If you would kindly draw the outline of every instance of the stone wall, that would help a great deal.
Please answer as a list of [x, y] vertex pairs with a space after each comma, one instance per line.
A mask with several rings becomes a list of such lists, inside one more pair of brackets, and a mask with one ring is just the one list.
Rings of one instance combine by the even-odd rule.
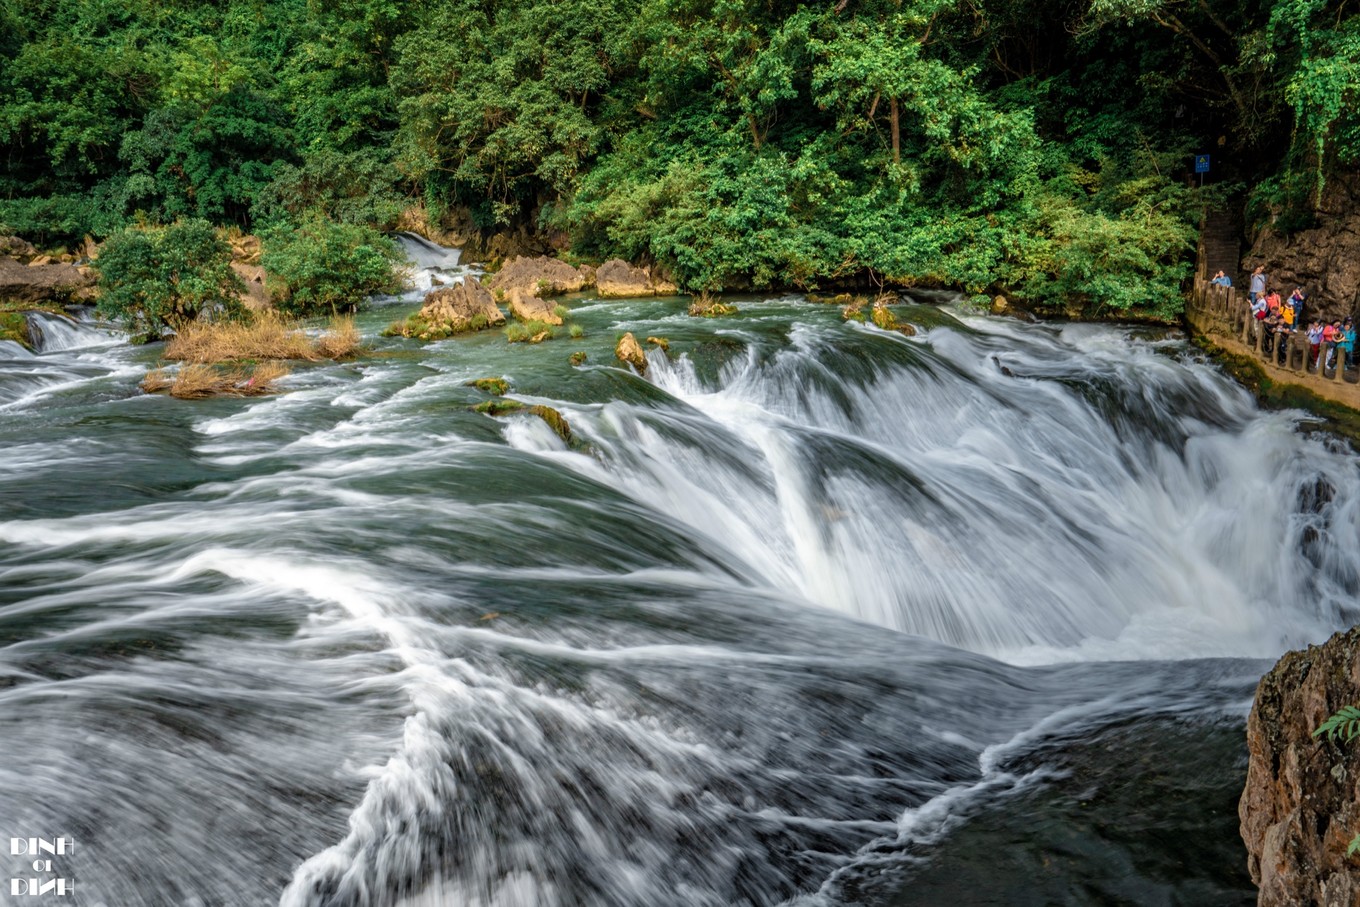
[[1273, 286], [1286, 296], [1296, 285], [1305, 287], [1310, 297], [1310, 313], [1330, 319], [1360, 314], [1360, 174], [1350, 173], [1332, 179], [1325, 186], [1317, 215], [1317, 226], [1288, 235], [1282, 234], [1271, 223], [1259, 227], [1251, 239], [1251, 247], [1242, 263], [1244, 272], [1250, 272], [1257, 264], [1263, 264]]
[[1360, 907], [1360, 854], [1351, 858], [1345, 854], [1352, 837], [1360, 830], [1360, 739], [1348, 743], [1314, 739], [1311, 732], [1343, 705], [1360, 705], [1360, 629], [1337, 634], [1322, 645], [1286, 654], [1259, 684], [1247, 728], [1249, 759], [1247, 780], [1239, 806], [1241, 834], [1248, 850], [1248, 868], [1259, 889], [1259, 907], [1314, 905], [1321, 907]]

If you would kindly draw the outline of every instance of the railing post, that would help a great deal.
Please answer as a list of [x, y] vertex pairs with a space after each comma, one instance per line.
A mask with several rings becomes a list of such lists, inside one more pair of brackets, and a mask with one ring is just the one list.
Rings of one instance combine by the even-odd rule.
[[1344, 380], [1344, 376], [1346, 355], [1346, 351], [1344, 347], [1338, 346], [1334, 349], [1336, 354], [1335, 368], [1333, 380], [1340, 382]]

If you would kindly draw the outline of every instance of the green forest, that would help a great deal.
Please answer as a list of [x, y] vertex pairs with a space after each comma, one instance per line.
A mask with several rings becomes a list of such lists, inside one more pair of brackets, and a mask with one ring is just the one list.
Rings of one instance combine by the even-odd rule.
[[[432, 216], [461, 209], [486, 233], [522, 228], [568, 238], [571, 257], [658, 262], [687, 291], [824, 286], [851, 279], [1068, 301], [1091, 312], [1175, 313], [1191, 268], [1198, 213], [1216, 197], [1242, 197], [1250, 214], [1294, 229], [1308, 224], [1323, 185], [1360, 156], [1360, 6], [1317, 0], [828, 0], [819, 4], [756, 0], [440, 0], [420, 5], [388, 0], [4, 0], [0, 8], [0, 220], [10, 231], [47, 245], [109, 237], [131, 227], [195, 220], [269, 235], [321, 223], [390, 231], [402, 210], [421, 203]], [[1214, 155], [1212, 182], [1199, 190], [1192, 171], [1196, 152]]]

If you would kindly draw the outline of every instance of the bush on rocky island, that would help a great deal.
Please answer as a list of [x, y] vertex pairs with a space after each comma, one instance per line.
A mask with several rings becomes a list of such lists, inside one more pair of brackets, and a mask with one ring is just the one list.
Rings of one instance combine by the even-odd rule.
[[395, 242], [372, 228], [315, 218], [299, 227], [274, 227], [262, 232], [263, 249], [260, 262], [270, 279], [271, 298], [280, 311], [299, 316], [355, 312], [367, 297], [377, 294], [399, 292], [407, 283], [405, 259]]
[[101, 296], [98, 305], [101, 316], [121, 321], [132, 338], [143, 343], [158, 339], [165, 327], [178, 327], [203, 318], [216, 321], [236, 319], [245, 315], [239, 297], [245, 288], [230, 267], [231, 249], [205, 221], [193, 220], [162, 227], [126, 229], [108, 238], [94, 264], [100, 275]]

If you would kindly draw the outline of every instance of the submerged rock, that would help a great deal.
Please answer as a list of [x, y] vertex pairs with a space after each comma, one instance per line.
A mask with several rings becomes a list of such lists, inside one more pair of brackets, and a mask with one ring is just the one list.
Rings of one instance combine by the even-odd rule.
[[735, 314], [738, 310], [736, 306], [724, 303], [706, 294], [702, 294], [693, 298], [688, 309], [688, 314], [695, 317], [720, 317]]
[[575, 442], [569, 424], [559, 411], [546, 405], [527, 405], [517, 400], [495, 399], [483, 402], [472, 407], [474, 411], [495, 417], [523, 413], [539, 417], [554, 431], [563, 442], [570, 446]]
[[634, 367], [640, 375], [645, 375], [647, 367], [646, 355], [634, 335], [630, 332], [623, 335], [616, 346], [616, 356], [620, 362]]
[[1343, 706], [1360, 705], [1360, 627], [1335, 635], [1323, 645], [1287, 653], [1260, 682], [1247, 726], [1249, 761], [1246, 784], [1239, 805], [1240, 831], [1248, 851], [1248, 869], [1258, 887], [1260, 907], [1307, 904], [1330, 905], [1360, 905], [1360, 863], [1346, 854], [1351, 839], [1360, 829], [1360, 738], [1350, 742], [1313, 738], [1313, 731]]
[[669, 342], [667, 338], [654, 336], [649, 336], [645, 339], [647, 343], [658, 347], [664, 351], [669, 351]]
[[508, 382], [503, 378], [498, 377], [494, 378], [489, 377], [474, 380], [467, 384], [493, 396], [501, 396], [508, 392], [509, 388]]

